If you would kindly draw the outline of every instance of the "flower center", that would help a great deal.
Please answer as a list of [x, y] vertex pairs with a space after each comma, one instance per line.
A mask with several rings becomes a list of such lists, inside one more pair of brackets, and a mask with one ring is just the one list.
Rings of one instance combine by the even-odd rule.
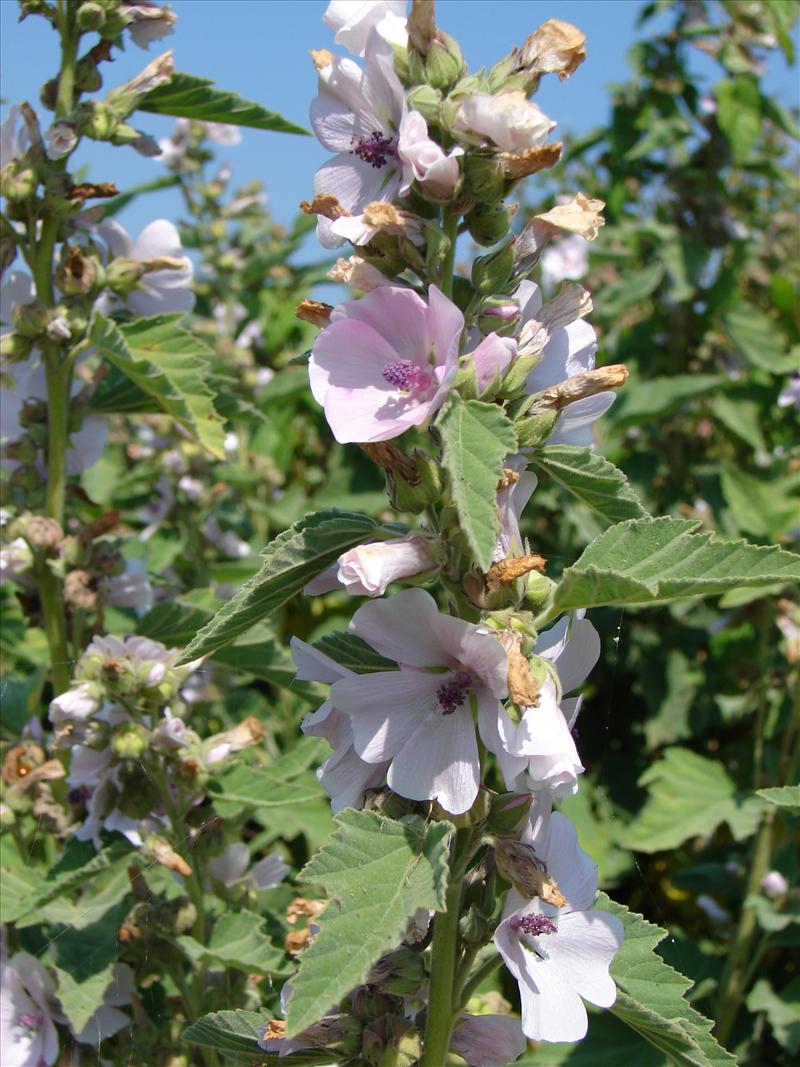
[[401, 359], [386, 364], [383, 369], [382, 376], [387, 383], [399, 390], [409, 392], [415, 392], [427, 389], [431, 385], [432, 377], [430, 373], [408, 359]]
[[553, 921], [545, 916], [533, 914], [515, 918], [511, 923], [512, 928], [515, 932], [531, 936], [536, 936], [557, 933], [557, 926]]
[[444, 715], [453, 714], [464, 702], [472, 687], [472, 677], [465, 671], [459, 671], [452, 675], [437, 691], [437, 708]]
[[350, 151], [375, 169], [380, 169], [386, 165], [390, 158], [395, 156], [396, 150], [392, 138], [387, 138], [379, 131], [373, 131], [369, 136], [357, 141], [353, 139], [353, 146]]
[[32, 1031], [37, 1031], [41, 1029], [44, 1024], [44, 1015], [41, 1013], [35, 1013], [23, 1012], [18, 1017], [18, 1022], [26, 1028]]

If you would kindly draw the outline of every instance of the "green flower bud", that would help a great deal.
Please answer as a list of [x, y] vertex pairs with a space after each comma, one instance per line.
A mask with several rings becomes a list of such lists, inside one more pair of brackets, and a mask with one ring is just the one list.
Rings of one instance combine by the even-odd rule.
[[501, 164], [497, 157], [478, 154], [471, 152], [464, 157], [463, 170], [466, 190], [480, 203], [495, 204], [503, 199], [506, 187], [506, 178]]
[[550, 601], [557, 584], [545, 575], [532, 570], [526, 577], [527, 586], [524, 601], [527, 609], [536, 613], [541, 612]]
[[497, 251], [477, 258], [473, 263], [472, 272], [472, 283], [480, 293], [485, 294], [502, 292], [510, 280], [514, 262], [512, 246], [510, 242]]
[[376, 1067], [412, 1067], [419, 1062], [422, 1055], [422, 1041], [419, 1033], [410, 1022], [399, 1016], [389, 1016], [386, 1021], [386, 1027], [389, 1041]]
[[21, 160], [9, 164], [0, 171], [0, 195], [11, 203], [25, 200], [32, 196], [37, 186], [37, 180], [34, 170], [23, 165], [18, 165]]
[[11, 807], [4, 802], [0, 802], [0, 829], [5, 830], [10, 830], [16, 822], [16, 817]]
[[511, 299], [498, 296], [484, 301], [479, 311], [478, 318], [479, 327], [484, 334], [494, 332], [501, 336], [512, 336], [516, 333], [520, 320], [520, 309]]
[[518, 834], [527, 821], [530, 809], [531, 799], [531, 794], [522, 795], [511, 792], [494, 795], [491, 799], [490, 813], [486, 826], [486, 832], [494, 835], [512, 837]]
[[149, 733], [145, 727], [139, 723], [129, 722], [119, 726], [112, 738], [111, 747], [114, 753], [120, 758], [126, 760], [138, 760], [149, 745]]
[[508, 232], [512, 216], [514, 212], [508, 205], [500, 204], [479, 204], [469, 212], [466, 218], [469, 233], [477, 243], [487, 247], [504, 238]]
[[474, 905], [470, 905], [459, 921], [459, 931], [461, 939], [467, 944], [480, 944], [485, 942], [490, 931], [490, 925], [485, 915]]
[[427, 56], [423, 56], [413, 48], [409, 48], [409, 78], [411, 82], [420, 85], [431, 86], [436, 89], [447, 90], [457, 82], [466, 71], [466, 65], [459, 44], [448, 34], [438, 28]]
[[515, 427], [517, 434], [519, 448], [537, 448], [542, 446], [552, 434], [559, 416], [559, 411], [551, 410], [522, 419], [517, 422]]
[[369, 984], [379, 986], [383, 991], [400, 996], [410, 995], [420, 989], [426, 978], [425, 965], [421, 954], [407, 947], [402, 947], [382, 957], [372, 968], [368, 978]]
[[384, 1015], [403, 1010], [403, 1000], [377, 989], [370, 985], [366, 985], [357, 988], [350, 996], [350, 1004], [352, 1013], [361, 1021], [366, 1022], [376, 1020]]
[[428, 84], [416, 86], [408, 95], [407, 100], [409, 109], [419, 111], [428, 124], [440, 124], [442, 98], [441, 91]]
[[58, 87], [58, 79], [54, 78], [47, 81], [41, 86], [39, 99], [42, 105], [49, 111], [54, 111], [57, 105]]
[[87, 136], [92, 139], [99, 140], [108, 140], [117, 128], [119, 121], [106, 102], [94, 100], [83, 103], [78, 110], [78, 120], [77, 127], [79, 136]]
[[33, 346], [33, 339], [27, 338], [13, 331], [0, 336], [0, 356], [4, 362], [14, 362], [24, 360], [29, 356]]
[[441, 472], [437, 464], [424, 452], [416, 449], [412, 458], [419, 480], [413, 483], [406, 480], [401, 471], [387, 472], [388, 491], [392, 505], [397, 511], [418, 514], [425, 510], [431, 503], [438, 500], [441, 494]]
[[456, 275], [453, 279], [453, 286], [452, 299], [462, 312], [466, 310], [474, 295], [474, 289], [470, 281], [462, 276]]
[[106, 15], [104, 8], [99, 3], [91, 2], [84, 2], [78, 7], [77, 16], [77, 21], [80, 28], [83, 32], [99, 31], [103, 25]]

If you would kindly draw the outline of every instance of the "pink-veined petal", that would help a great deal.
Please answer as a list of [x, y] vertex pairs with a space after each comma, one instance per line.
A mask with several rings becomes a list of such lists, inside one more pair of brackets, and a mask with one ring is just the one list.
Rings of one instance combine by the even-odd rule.
[[480, 778], [480, 762], [472, 718], [464, 707], [449, 715], [434, 713], [422, 722], [393, 760], [387, 778], [389, 786], [401, 795], [414, 800], [436, 799], [445, 810], [453, 814], [461, 814], [471, 807], [477, 795]]
[[403, 670], [359, 675], [336, 682], [331, 690], [331, 697], [338, 709], [350, 716], [355, 748], [359, 756], [367, 762], [375, 763], [390, 759], [397, 754], [421, 723], [435, 712], [437, 691], [441, 684], [441, 677], [425, 673]]

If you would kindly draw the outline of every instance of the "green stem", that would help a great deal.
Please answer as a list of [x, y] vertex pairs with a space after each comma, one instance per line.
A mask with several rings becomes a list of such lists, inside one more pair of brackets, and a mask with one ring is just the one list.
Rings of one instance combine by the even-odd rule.
[[43, 562], [34, 575], [41, 603], [50, 658], [53, 689], [56, 696], [64, 692], [69, 686], [71, 675], [61, 583]]
[[441, 1067], [446, 1062], [454, 1021], [454, 981], [456, 964], [462, 885], [458, 864], [454, 860], [454, 846], [451, 850], [451, 883], [447, 890], [445, 911], [436, 914], [434, 925], [425, 1048], [419, 1067]]
[[490, 974], [502, 964], [502, 958], [496, 951], [490, 958], [483, 962], [464, 985], [461, 993], [459, 1005], [459, 1010], [463, 1009], [477, 989]]
[[450, 245], [443, 264], [441, 280], [441, 291], [448, 297], [452, 297], [454, 268], [458, 230], [458, 214], [454, 212], [444, 211], [443, 228], [450, 241]]
[[69, 432], [69, 396], [71, 384], [71, 371], [62, 363], [60, 351], [49, 348], [44, 352], [44, 359], [47, 389], [47, 482], [46, 511], [49, 516], [63, 524], [67, 477], [66, 462]]
[[55, 114], [57, 119], [67, 119], [71, 117], [73, 111], [75, 96], [75, 76], [79, 39], [79, 35], [71, 24], [72, 20], [69, 8], [63, 10], [60, 22], [62, 57], [58, 85]]
[[756, 912], [747, 899], [759, 895], [761, 881], [769, 869], [772, 849], [774, 814], [768, 811], [764, 817], [755, 842], [745, 894], [745, 898], [735, 938], [724, 967], [719, 986], [716, 1013], [715, 1035], [720, 1044], [727, 1045], [747, 989], [745, 979], [754, 939], [757, 933]]

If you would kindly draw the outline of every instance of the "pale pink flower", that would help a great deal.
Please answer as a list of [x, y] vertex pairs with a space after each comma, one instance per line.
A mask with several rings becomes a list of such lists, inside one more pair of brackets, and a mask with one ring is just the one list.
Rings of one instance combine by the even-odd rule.
[[[173, 752], [190, 744], [186, 734], [191, 736], [191, 732], [187, 730], [186, 724], [182, 718], [173, 714], [167, 707], [164, 711], [164, 716], [157, 724], [152, 735], [151, 744], [153, 748], [164, 751]], [[182, 696], [186, 687], [181, 692]]]
[[771, 870], [761, 879], [760, 886], [763, 892], [769, 897], [774, 899], [785, 895], [789, 889], [789, 884], [784, 876], [778, 870]]
[[6, 581], [15, 579], [27, 573], [33, 564], [33, 556], [30, 548], [25, 540], [20, 537], [7, 544], [0, 547], [0, 584]]
[[233, 531], [222, 529], [216, 517], [212, 515], [208, 519], [203, 530], [205, 538], [226, 556], [234, 559], [244, 558], [252, 554], [250, 546]]
[[351, 595], [375, 597], [382, 596], [389, 584], [395, 581], [416, 576], [432, 569], [436, 566], [428, 551], [426, 538], [410, 535], [405, 537], [357, 546], [342, 555], [333, 566], [325, 571], [304, 588], [305, 595], [316, 595], [342, 587]]
[[334, 42], [357, 55], [363, 55], [370, 34], [373, 29], [387, 42], [403, 47], [407, 45], [406, 16], [406, 0], [330, 0], [322, 19], [335, 33]]
[[473, 716], [476, 709], [479, 723], [496, 722], [507, 687], [507, 654], [498, 639], [473, 624], [439, 613], [432, 597], [421, 589], [407, 589], [390, 598], [366, 604], [355, 613], [348, 628], [381, 654], [400, 663], [399, 671], [376, 672], [343, 678], [333, 684], [329, 698], [336, 708], [350, 716], [355, 750], [368, 763], [391, 761], [386, 781], [395, 792], [414, 800], [436, 799], [447, 811], [458, 815], [472, 807], [480, 782], [480, 766]]
[[468, 356], [471, 365], [475, 371], [478, 393], [483, 394], [493, 385], [499, 385], [517, 355], [517, 344], [515, 339], [501, 336], [493, 332], [486, 336]]
[[466, 141], [480, 143], [488, 139], [504, 152], [518, 153], [528, 148], [539, 147], [545, 144], [548, 134], [557, 125], [545, 115], [537, 105], [529, 101], [523, 91], [518, 89], [506, 89], [494, 95], [477, 93], [464, 97], [460, 102], [453, 128], [457, 133], [461, 133]]
[[585, 276], [588, 270], [588, 257], [589, 241], [578, 235], [573, 235], [548, 244], [541, 257], [542, 277], [543, 285], [550, 290], [564, 280], [577, 280]]
[[98, 1047], [100, 1042], [131, 1025], [131, 1018], [119, 1008], [130, 1004], [135, 988], [133, 972], [129, 966], [123, 963], [114, 963], [112, 970], [112, 981], [103, 994], [103, 1003], [95, 1012], [79, 1033], [70, 1025], [77, 1042]]
[[27, 127], [23, 122], [18, 130], [23, 111], [19, 105], [12, 105], [9, 109], [5, 122], [0, 125], [0, 166], [5, 166], [24, 155], [30, 146], [30, 138]]
[[65, 691], [52, 700], [49, 706], [49, 718], [55, 726], [65, 722], [83, 722], [97, 713], [102, 705], [101, 688], [92, 682], [83, 682]]
[[778, 407], [784, 407], [794, 406], [800, 410], [800, 373], [797, 373], [788, 378], [778, 398]]
[[228, 147], [235, 146], [241, 143], [242, 135], [240, 127], [235, 125], [217, 122], [209, 122], [204, 124], [206, 137], [213, 142], [221, 146]]
[[191, 286], [193, 275], [193, 267], [190, 259], [184, 255], [178, 231], [172, 222], [162, 219], [149, 223], [135, 240], [127, 232], [116, 220], [110, 219], [96, 226], [96, 231], [106, 244], [112, 257], [139, 260], [157, 259], [167, 257], [183, 260], [183, 268], [176, 270], [161, 270], [145, 273], [136, 287], [124, 299], [124, 306], [135, 315], [148, 316], [177, 312], [185, 313], [193, 310], [195, 299]]
[[723, 907], [711, 896], [707, 894], [699, 894], [696, 899], [696, 904], [704, 913], [713, 924], [718, 925], [724, 924], [731, 921], [731, 914]]
[[340, 443], [384, 441], [394, 437], [430, 418], [446, 399], [456, 373], [459, 345], [464, 322], [462, 312], [434, 286], [430, 287], [427, 303], [410, 289], [390, 286], [377, 288], [360, 299], [345, 302], [333, 311], [330, 324], [320, 334], [314, 344], [308, 368], [313, 396], [321, 404], [334, 435]]
[[438, 198], [445, 199], [451, 197], [460, 176], [458, 157], [463, 155], [463, 149], [456, 147], [447, 155], [440, 146], [428, 136], [428, 128], [424, 118], [418, 111], [411, 111], [404, 118], [399, 130], [398, 152], [402, 160], [411, 165], [414, 177], [424, 191]]
[[139, 559], [126, 560], [124, 574], [110, 577], [107, 582], [106, 593], [107, 602], [113, 606], [133, 608], [138, 615], [142, 615], [152, 607], [153, 601], [153, 591], [144, 565]]
[[624, 937], [623, 927], [618, 917], [591, 909], [597, 886], [597, 868], [578, 846], [575, 829], [561, 813], [549, 814], [549, 801], [533, 815], [526, 838], [568, 902], [563, 908], [556, 908], [537, 897], [526, 903], [514, 888], [507, 895], [503, 920], [495, 932], [495, 945], [520, 988], [523, 1033], [533, 1041], [570, 1042], [581, 1040], [587, 1032], [587, 1015], [583, 1000], [600, 1007], [610, 1007], [616, 999], [616, 989], [608, 968]]
[[159, 40], [173, 32], [173, 26], [176, 22], [177, 18], [168, 6], [162, 6], [156, 3], [139, 0], [135, 2], [124, 0], [120, 5], [120, 13], [126, 21], [131, 38], [136, 45], [146, 50], [151, 42]]
[[41, 963], [28, 953], [20, 952], [3, 962], [0, 978], [0, 1045], [3, 1067], [50, 1067], [58, 1058], [59, 1042], [55, 1022], [63, 1019], [55, 1003], [55, 985], [48, 972]]
[[451, 1049], [456, 1052], [472, 1067], [506, 1067], [515, 1061], [526, 1051], [527, 1043], [518, 1019], [509, 1016], [493, 1015], [478, 1015], [462, 1014], [454, 1029], [451, 1041]]
[[[374, 763], [363, 761], [354, 750], [352, 729], [349, 718], [329, 699], [317, 710], [304, 718], [301, 728], [305, 734], [324, 737], [333, 748], [333, 752], [317, 771], [317, 777], [330, 797], [334, 814], [347, 807], [361, 807], [365, 790], [382, 785], [389, 762]], [[298, 680], [320, 682], [330, 684], [340, 679], [353, 676], [353, 672], [336, 663], [333, 659], [297, 638], [292, 638], [291, 647]]]

